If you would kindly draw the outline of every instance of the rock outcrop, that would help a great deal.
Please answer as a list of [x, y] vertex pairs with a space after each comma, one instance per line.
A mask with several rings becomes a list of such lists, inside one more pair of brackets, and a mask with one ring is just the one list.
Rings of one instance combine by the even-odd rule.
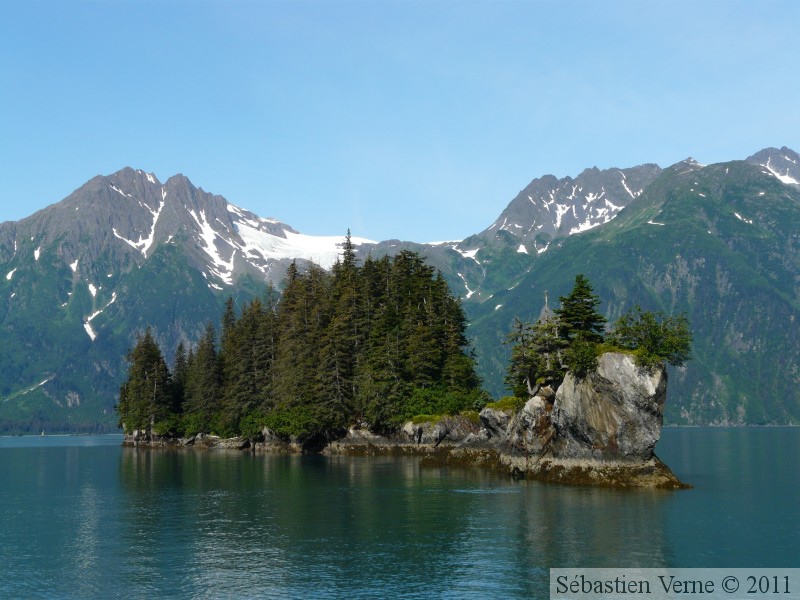
[[685, 487], [654, 454], [654, 448], [660, 436], [668, 375], [664, 368], [647, 369], [636, 366], [632, 356], [624, 353], [605, 353], [599, 357], [597, 370], [583, 378], [577, 378], [569, 372], [556, 391], [546, 386], [520, 406], [504, 408], [486, 407], [481, 411], [479, 424], [465, 417], [449, 417], [418, 424], [407, 422], [399, 434], [390, 438], [373, 435], [358, 429], [352, 429], [341, 439], [328, 446], [327, 452], [373, 454], [391, 449], [392, 453], [421, 454], [426, 460], [452, 464], [480, 464], [498, 467], [518, 476], [561, 483], [623, 487], [649, 487], [672, 488]]
[[556, 392], [544, 387], [517, 411], [502, 417], [497, 409], [487, 408], [481, 412], [481, 420], [492, 436], [490, 440], [498, 450], [500, 462], [514, 472], [536, 479], [565, 483], [630, 487], [651, 487], [676, 488], [684, 486], [654, 454], [654, 448], [660, 436], [668, 375], [664, 368], [639, 368], [631, 355], [622, 353], [605, 353], [599, 357], [597, 370], [580, 379], [569, 372]]
[[564, 458], [589, 458], [609, 460], [649, 460], [660, 435], [663, 419], [663, 409], [666, 397], [667, 373], [663, 368], [649, 370], [636, 367], [632, 355], [617, 353], [605, 353], [599, 357], [597, 370], [580, 381], [568, 372], [556, 395], [552, 419], [555, 435], [551, 453]]

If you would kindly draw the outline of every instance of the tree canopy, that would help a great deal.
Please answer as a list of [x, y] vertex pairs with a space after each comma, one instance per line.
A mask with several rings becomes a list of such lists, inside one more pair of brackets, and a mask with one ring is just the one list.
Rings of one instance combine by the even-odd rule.
[[[173, 376], [163, 367], [172, 400], [170, 411], [151, 420], [158, 433], [191, 434], [208, 431], [226, 436], [253, 435], [265, 426], [282, 435], [310, 438], [362, 422], [376, 430], [391, 428], [418, 414], [439, 414], [479, 408], [486, 402], [465, 335], [467, 323], [460, 301], [452, 295], [442, 275], [415, 253], [404, 251], [393, 258], [367, 259], [359, 266], [348, 233], [341, 258], [329, 273], [313, 265], [302, 272], [294, 262], [288, 269], [285, 286], [279, 300], [273, 288], [237, 311], [233, 300], [229, 300], [222, 315], [220, 341], [211, 322], [200, 340], [187, 354], [184, 345], [177, 349]], [[119, 414], [127, 432], [142, 425], [146, 395], [129, 392], [139, 383], [140, 361], [132, 359], [128, 377], [120, 395]], [[145, 352], [140, 338], [130, 357]], [[147, 333], [147, 351], [159, 350]]]
[[683, 366], [691, 355], [692, 336], [688, 319], [685, 315], [668, 316], [662, 311], [645, 311], [637, 305], [617, 320], [609, 337], [610, 343], [635, 352], [638, 364], [645, 366], [653, 366], [664, 362], [675, 366]]
[[126, 355], [130, 365], [127, 381], [120, 388], [118, 411], [120, 418], [120, 424], [126, 431], [141, 430], [152, 430], [155, 424], [166, 419], [175, 409], [172, 379], [162, 354], [152, 335], [151, 329], [148, 327], [143, 335], [138, 336], [136, 346]]
[[566, 296], [560, 297], [561, 306], [552, 313], [547, 312], [537, 323], [531, 324], [516, 319], [507, 338], [508, 343], [513, 344], [505, 384], [518, 398], [533, 394], [540, 385], [559, 385], [568, 370], [578, 377], [583, 377], [597, 368], [597, 356], [602, 351], [616, 349], [633, 352], [637, 365], [648, 368], [666, 363], [680, 367], [690, 358], [692, 337], [688, 320], [685, 315], [668, 316], [661, 311], [644, 311], [638, 305], [618, 318], [610, 332], [605, 331], [606, 318], [597, 310], [601, 302], [585, 275], [576, 275], [574, 289]]

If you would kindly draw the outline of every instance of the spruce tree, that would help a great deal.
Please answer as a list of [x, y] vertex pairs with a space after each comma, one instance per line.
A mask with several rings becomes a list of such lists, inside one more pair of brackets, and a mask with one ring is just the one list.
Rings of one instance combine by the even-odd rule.
[[185, 399], [184, 404], [184, 432], [189, 435], [204, 432], [212, 432], [212, 422], [220, 407], [220, 367], [216, 344], [216, 333], [213, 323], [208, 322], [204, 333], [199, 342], [188, 368]]
[[181, 341], [176, 348], [173, 367], [173, 375], [172, 379], [173, 385], [173, 404], [175, 412], [179, 413], [184, 400], [186, 385], [188, 374], [188, 357], [184, 343]]
[[359, 295], [360, 285], [360, 277], [349, 229], [343, 247], [342, 259], [335, 264], [332, 270], [330, 319], [326, 327], [320, 348], [323, 385], [331, 403], [331, 408], [339, 421], [343, 421], [346, 414], [353, 413], [356, 400], [356, 380], [355, 376], [363, 345], [363, 317]]
[[135, 430], [145, 430], [148, 434], [168, 432], [159, 430], [169, 428], [164, 424], [172, 417], [173, 405], [173, 397], [170, 374], [161, 352], [152, 335], [151, 329], [148, 327], [143, 335], [137, 336], [137, 342], [126, 358], [130, 364], [127, 381], [121, 386], [119, 403], [117, 408], [120, 418], [120, 424], [127, 434]]
[[597, 295], [593, 293], [593, 289], [588, 280], [582, 273], [575, 277], [575, 284], [569, 295], [560, 297], [561, 307], [554, 311], [558, 318], [559, 335], [563, 339], [571, 341], [580, 335], [585, 342], [602, 343], [606, 320], [597, 310], [601, 301]]
[[[215, 328], [210, 322], [197, 346], [186, 351], [182, 345], [176, 349], [174, 399], [181, 399], [183, 434], [206, 433], [256, 435], [265, 425], [278, 433], [306, 440], [364, 420], [377, 429], [392, 427], [421, 409], [442, 413], [476, 407], [480, 393], [472, 355], [467, 351], [466, 320], [460, 302], [451, 295], [443, 276], [412, 252], [403, 252], [394, 258], [368, 259], [359, 267], [348, 231], [342, 255], [330, 274], [313, 265], [301, 273], [295, 262], [290, 265], [281, 299], [269, 287], [263, 299], [245, 304], [238, 319], [230, 298], [221, 319], [221, 340], [217, 350]], [[120, 390], [120, 413], [127, 423], [147, 422], [132, 384]]]

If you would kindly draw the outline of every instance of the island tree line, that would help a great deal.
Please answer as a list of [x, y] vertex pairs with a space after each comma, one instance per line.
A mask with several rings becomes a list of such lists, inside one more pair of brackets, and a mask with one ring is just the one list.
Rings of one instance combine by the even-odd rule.
[[[127, 357], [130, 364], [128, 378], [121, 387], [117, 409], [124, 431], [142, 430], [163, 435], [191, 435], [202, 432], [228, 436], [256, 436], [265, 426], [278, 434], [307, 439], [336, 433], [351, 424], [362, 424], [374, 431], [386, 431], [415, 416], [451, 414], [480, 410], [489, 398], [482, 390], [465, 334], [467, 323], [461, 304], [451, 293], [440, 272], [425, 264], [419, 255], [407, 251], [358, 265], [348, 232], [342, 257], [329, 273], [313, 265], [302, 273], [292, 262], [281, 298], [269, 287], [264, 297], [247, 303], [237, 317], [232, 298], [226, 302], [219, 343], [214, 325], [209, 323], [197, 346], [188, 350], [181, 343], [176, 350], [173, 371], [169, 370], [149, 327]], [[607, 350], [631, 353], [641, 368], [652, 368], [666, 363], [681, 366], [689, 359], [692, 337], [685, 315], [669, 316], [635, 307], [620, 317], [609, 332], [598, 308], [601, 301], [584, 275], [577, 275], [572, 292], [559, 298], [561, 307], [551, 312], [546, 306], [541, 318], [533, 324], [516, 319], [506, 341], [513, 345], [505, 383], [516, 399], [526, 399], [547, 384], [556, 390], [568, 371], [581, 378], [596, 369], [598, 356]]]
[[124, 431], [142, 430], [163, 435], [191, 435], [203, 432], [226, 436], [256, 436], [265, 426], [281, 435], [311, 438], [342, 430], [350, 424], [364, 424], [377, 431], [389, 429], [416, 415], [478, 410], [486, 403], [465, 334], [467, 322], [459, 300], [451, 294], [442, 274], [426, 264], [418, 254], [404, 251], [392, 258], [368, 259], [359, 265], [348, 233], [341, 258], [329, 273], [314, 265], [301, 272], [293, 262], [288, 269], [285, 287], [280, 298], [273, 289], [243, 306], [238, 316], [232, 299], [227, 300], [218, 340], [215, 326], [210, 322], [196, 346], [188, 349], [181, 343], [176, 350], [173, 368], [169, 369], [149, 327], [127, 356], [130, 365], [127, 379], [121, 387], [117, 409]]
[[614, 324], [610, 331], [606, 331], [607, 320], [598, 310], [601, 301], [584, 274], [578, 274], [571, 293], [559, 298], [560, 307], [552, 311], [546, 306], [540, 319], [533, 324], [516, 318], [506, 340], [512, 347], [505, 383], [516, 398], [523, 399], [533, 395], [544, 385], [556, 390], [568, 371], [580, 379], [597, 369], [599, 354], [612, 351], [632, 354], [637, 365], [648, 369], [667, 364], [682, 366], [690, 358], [692, 337], [687, 317], [683, 314], [670, 316], [660, 311], [645, 311], [638, 304], [621, 316]]

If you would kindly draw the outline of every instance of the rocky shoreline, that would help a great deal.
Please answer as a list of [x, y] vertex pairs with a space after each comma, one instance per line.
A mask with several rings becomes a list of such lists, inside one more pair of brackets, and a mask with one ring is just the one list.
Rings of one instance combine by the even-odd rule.
[[422, 464], [470, 466], [495, 469], [515, 477], [564, 484], [640, 488], [680, 489], [687, 488], [653, 452], [660, 436], [668, 375], [664, 368], [646, 369], [637, 367], [631, 354], [605, 353], [599, 357], [597, 370], [580, 380], [569, 373], [557, 390], [544, 386], [523, 404], [515, 406], [489, 405], [476, 416], [432, 417], [420, 422], [407, 422], [400, 430], [389, 435], [378, 435], [365, 428], [353, 427], [332, 439], [300, 440], [283, 438], [266, 429], [256, 438], [223, 438], [201, 434], [188, 438], [160, 437], [138, 432], [126, 436], [122, 444], [129, 447], [224, 449], [265, 453], [318, 453], [345, 455], [404, 455], [421, 457]]

